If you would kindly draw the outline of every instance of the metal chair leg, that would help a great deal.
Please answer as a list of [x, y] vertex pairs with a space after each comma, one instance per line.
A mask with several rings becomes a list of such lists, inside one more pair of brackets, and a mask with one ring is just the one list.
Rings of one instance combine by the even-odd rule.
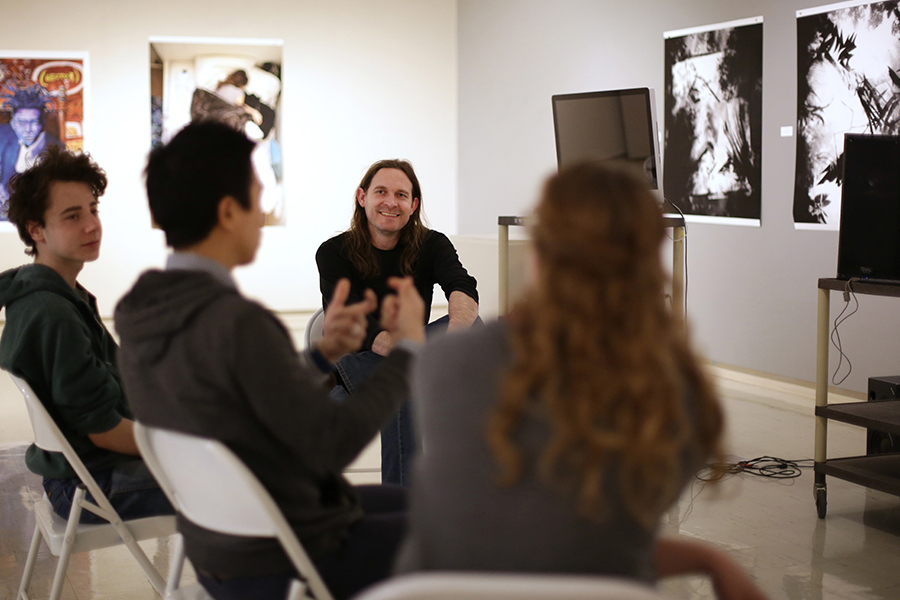
[[117, 531], [126, 546], [137, 561], [145, 573], [154, 589], [158, 595], [163, 596], [167, 585], [148, 557], [140, 547], [125, 523], [117, 518], [110, 521]]
[[66, 531], [64, 541], [60, 553], [51, 593], [49, 600], [59, 600], [64, 582], [68, 564], [72, 551], [82, 510], [86, 489], [82, 486], [78, 486], [74, 495], [72, 505], [67, 523]]
[[42, 537], [39, 525], [36, 521], [33, 537], [26, 561], [25, 568], [17, 596], [17, 600], [28, 600], [27, 591], [31, 581]]
[[170, 560], [170, 567], [164, 597], [166, 598], [179, 587], [182, 575], [185, 557], [184, 540], [182, 534], [175, 534], [174, 539], [175, 545]]
[[308, 587], [298, 579], [293, 579], [290, 585], [287, 598], [289, 600], [302, 600], [306, 597], [305, 593]]

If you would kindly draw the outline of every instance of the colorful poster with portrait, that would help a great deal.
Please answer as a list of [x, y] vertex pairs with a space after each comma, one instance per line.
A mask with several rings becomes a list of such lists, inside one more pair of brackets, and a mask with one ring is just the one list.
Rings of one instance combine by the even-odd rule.
[[680, 209], [688, 220], [693, 221], [759, 226], [761, 214], [762, 57], [762, 16], [749, 19], [665, 33], [665, 125], [664, 190], [666, 198]]
[[840, 224], [844, 133], [884, 134], [899, 135], [900, 131], [900, 13], [897, 0], [887, 2], [867, 3], [856, 1], [797, 11], [798, 72], [796, 169], [793, 211], [795, 228], [837, 230]]
[[29, 168], [46, 148], [56, 145], [78, 150], [84, 149], [85, 133], [85, 106], [88, 58], [86, 53], [49, 53], [0, 51], [0, 206], [0, 221], [7, 221], [5, 207], [8, 196], [8, 181], [16, 174]]

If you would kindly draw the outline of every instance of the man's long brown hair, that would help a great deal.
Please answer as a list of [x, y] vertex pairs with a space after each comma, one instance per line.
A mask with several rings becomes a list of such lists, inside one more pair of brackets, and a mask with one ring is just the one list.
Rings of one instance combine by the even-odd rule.
[[[398, 243], [403, 248], [400, 262], [401, 274], [405, 276], [413, 275], [416, 261], [426, 237], [428, 229], [424, 223], [423, 203], [420, 185], [412, 165], [408, 161], [397, 159], [389, 159], [376, 162], [367, 170], [358, 187], [367, 192], [376, 173], [382, 169], [391, 168], [400, 170], [408, 177], [412, 185], [412, 198], [418, 199], [418, 205], [411, 213], [409, 221], [401, 231]], [[379, 275], [379, 266], [368, 225], [365, 208], [360, 205], [354, 191], [354, 214], [345, 244], [351, 262], [363, 278], [368, 279]]]
[[[532, 237], [539, 265], [535, 283], [511, 318], [513, 363], [503, 382], [499, 401], [487, 423], [487, 440], [501, 468], [501, 484], [517, 483], [529, 466], [515, 438], [520, 421], [536, 410], [550, 421], [550, 439], [537, 458], [537, 474], [548, 484], [561, 484], [574, 492], [580, 514], [602, 520], [609, 505], [604, 493], [607, 484], [617, 482], [624, 506], [639, 523], [652, 530], [667, 507], [678, 497], [684, 457], [721, 457], [722, 410], [689, 344], [684, 322], [667, 307], [663, 292], [668, 278], [661, 265], [660, 252], [665, 229], [659, 208], [644, 182], [624, 172], [592, 163], [566, 169], [548, 181], [535, 214]], [[696, 407], [685, 407], [685, 395], [696, 398]]]

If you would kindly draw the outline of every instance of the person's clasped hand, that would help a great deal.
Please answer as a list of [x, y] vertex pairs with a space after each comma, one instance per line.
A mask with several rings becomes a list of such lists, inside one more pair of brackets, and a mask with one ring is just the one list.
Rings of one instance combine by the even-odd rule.
[[367, 329], [366, 315], [372, 312], [377, 306], [377, 298], [372, 290], [366, 289], [364, 299], [354, 304], [345, 304], [350, 292], [351, 285], [347, 278], [340, 280], [335, 287], [332, 297], [325, 311], [322, 339], [318, 342], [317, 347], [319, 351], [326, 360], [333, 363], [349, 352], [354, 352], [360, 348], [365, 340]]
[[424, 343], [425, 338], [424, 329], [424, 302], [415, 287], [412, 277], [393, 277], [388, 279], [387, 283], [397, 293], [388, 295], [382, 300], [381, 323], [382, 327], [389, 332], [394, 342], [406, 339], [419, 343]]

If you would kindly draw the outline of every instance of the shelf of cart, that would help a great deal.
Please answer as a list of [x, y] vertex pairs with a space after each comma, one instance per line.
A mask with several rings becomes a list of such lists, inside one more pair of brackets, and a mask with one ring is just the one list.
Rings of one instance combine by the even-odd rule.
[[900, 496], [900, 480], [898, 476], [900, 472], [900, 453], [830, 459], [823, 463], [815, 463], [815, 473], [821, 473], [884, 492]]
[[900, 434], [900, 400], [891, 400], [887, 401], [830, 404], [823, 407], [816, 407], [815, 412], [816, 416], [824, 417], [849, 424], [878, 430], [893, 434]]

